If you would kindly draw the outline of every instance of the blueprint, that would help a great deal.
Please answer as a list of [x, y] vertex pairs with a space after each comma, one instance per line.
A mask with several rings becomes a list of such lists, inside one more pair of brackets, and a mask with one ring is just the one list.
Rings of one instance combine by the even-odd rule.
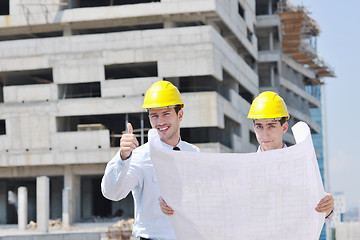
[[309, 129], [306, 123], [300, 121], [292, 129], [296, 142], [294, 146], [265, 152], [253, 153], [203, 153], [165, 150], [157, 148], [156, 142], [160, 141], [156, 130], [149, 130], [150, 151], [162, 197], [174, 210], [174, 214], [170, 218], [178, 240], [216, 240], [220, 239], [233, 240], [261, 240], [265, 239], [288, 240], [318, 240], [324, 222], [325, 214], [316, 212], [315, 207], [325, 194]]

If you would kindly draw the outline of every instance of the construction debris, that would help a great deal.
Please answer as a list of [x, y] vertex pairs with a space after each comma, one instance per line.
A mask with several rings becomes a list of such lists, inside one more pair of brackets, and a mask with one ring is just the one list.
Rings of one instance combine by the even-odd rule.
[[[50, 230], [54, 230], [61, 229], [62, 227], [62, 223], [60, 218], [59, 218], [55, 220], [49, 220], [49, 228]], [[36, 230], [37, 228], [37, 223], [33, 221], [30, 221], [26, 228], [28, 230]]]
[[53, 230], [57, 229], [61, 229], [62, 227], [62, 223], [60, 218], [59, 218], [55, 220], [49, 220], [49, 229]]
[[36, 230], [37, 226], [37, 225], [34, 221], [30, 221], [26, 228], [28, 230]]
[[123, 220], [125, 219], [119, 221], [112, 226], [111, 225], [108, 229], [108, 239], [111, 240], [130, 240], [131, 238], [132, 230], [134, 222], [134, 219], [130, 218], [132, 219]]

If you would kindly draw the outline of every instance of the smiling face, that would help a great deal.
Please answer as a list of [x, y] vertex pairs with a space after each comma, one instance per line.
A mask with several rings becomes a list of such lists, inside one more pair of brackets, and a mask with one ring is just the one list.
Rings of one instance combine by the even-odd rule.
[[254, 129], [257, 140], [260, 145], [261, 152], [262, 151], [266, 151], [270, 150], [279, 149], [283, 147], [283, 134], [285, 134], [288, 128], [288, 124], [286, 121], [282, 126], [279, 121], [271, 120], [254, 120]]
[[177, 114], [173, 108], [165, 108], [163, 109], [149, 109], [149, 117], [152, 128], [157, 130], [161, 140], [167, 144], [172, 146], [176, 146], [180, 139], [180, 123], [182, 119], [183, 115], [183, 111], [181, 108]]

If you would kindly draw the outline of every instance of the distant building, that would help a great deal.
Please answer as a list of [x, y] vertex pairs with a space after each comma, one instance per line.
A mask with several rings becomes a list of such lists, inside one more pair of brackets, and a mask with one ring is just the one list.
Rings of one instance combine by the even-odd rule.
[[333, 194], [335, 203], [334, 208], [334, 213], [330, 226], [334, 227], [337, 223], [342, 222], [344, 222], [344, 215], [346, 212], [346, 204], [345, 197], [343, 192], [336, 192], [334, 193]]
[[344, 221], [344, 215], [346, 211], [346, 204], [345, 197], [343, 192], [335, 192], [334, 194], [333, 192], [334, 202], [334, 211], [333, 216], [330, 222], [326, 224], [328, 225], [328, 230], [327, 232], [329, 236], [328, 235], [328, 239], [333, 239], [333, 234], [335, 231], [336, 226], [340, 223]]
[[343, 218], [344, 222], [355, 222], [359, 221], [359, 208], [352, 208], [348, 210], [347, 209], [346, 213], [345, 213]]
[[357, 222], [343, 222], [336, 224], [335, 239], [338, 240], [356, 240], [360, 239], [360, 223], [359, 221]]
[[332, 232], [335, 232], [335, 238], [333, 239], [340, 240], [356, 240], [360, 239], [360, 217], [359, 213], [360, 205], [360, 200], [359, 202], [359, 208], [354, 208], [347, 211], [343, 217], [344, 221], [334, 224], [333, 223], [334, 227]]

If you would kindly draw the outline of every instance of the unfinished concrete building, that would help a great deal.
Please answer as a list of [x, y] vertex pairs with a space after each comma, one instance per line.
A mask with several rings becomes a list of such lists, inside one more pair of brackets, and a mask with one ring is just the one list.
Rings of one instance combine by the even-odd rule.
[[[215, 152], [250, 152], [256, 150], [257, 145], [251, 122], [246, 118], [252, 99], [261, 91], [270, 89], [279, 93], [287, 102], [291, 116], [290, 125], [299, 120], [307, 122], [314, 133], [320, 133], [320, 126], [311, 117], [310, 108], [321, 109], [320, 100], [306, 90], [306, 86], [317, 86], [321, 83], [322, 71], [332, 75], [328, 69], [321, 70], [295, 56], [291, 47], [301, 49], [302, 45], [292, 46], [288, 41], [286, 14], [290, 12], [285, 1], [223, 0], [111, 0], [107, 1], [89, 0], [7, 0], [0, 3], [0, 186], [0, 224], [17, 223], [17, 195], [19, 186], [26, 186], [28, 193], [28, 220], [37, 220], [36, 203], [42, 196], [36, 194], [37, 178], [46, 175], [49, 179], [50, 219], [61, 218], [67, 224], [90, 220], [94, 217], [133, 216], [133, 205], [131, 196], [119, 202], [111, 202], [102, 197], [99, 184], [106, 164], [118, 150], [119, 138], [129, 120], [137, 131], [141, 144], [147, 141], [146, 130], [150, 128], [146, 113], [141, 107], [144, 93], [152, 83], [162, 79], [171, 81], [179, 88], [185, 103], [181, 134], [183, 139], [199, 146], [202, 151]], [[293, 145], [294, 141], [289, 132], [285, 138], [287, 144]]]

